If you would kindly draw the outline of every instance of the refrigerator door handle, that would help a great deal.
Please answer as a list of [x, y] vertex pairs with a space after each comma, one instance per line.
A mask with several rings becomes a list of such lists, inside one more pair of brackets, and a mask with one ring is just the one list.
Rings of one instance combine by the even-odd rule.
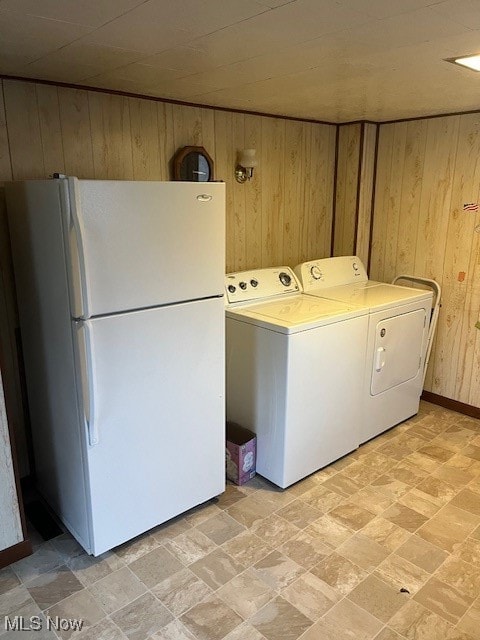
[[82, 224], [78, 213], [81, 208], [80, 196], [76, 178], [68, 178], [69, 222], [69, 240], [71, 279], [74, 297], [72, 303], [73, 307], [72, 312], [73, 317], [78, 318], [82, 318], [89, 317], [89, 313], [88, 290], [86, 284], [86, 274], [87, 268], [84, 250], [84, 246], [82, 228]]
[[90, 329], [87, 322], [78, 322], [78, 329], [80, 353], [83, 406], [84, 419], [88, 436], [88, 442], [91, 447], [99, 444], [99, 435], [95, 412], [95, 395], [96, 391], [95, 374], [93, 363], [94, 359], [93, 354], [93, 344]]

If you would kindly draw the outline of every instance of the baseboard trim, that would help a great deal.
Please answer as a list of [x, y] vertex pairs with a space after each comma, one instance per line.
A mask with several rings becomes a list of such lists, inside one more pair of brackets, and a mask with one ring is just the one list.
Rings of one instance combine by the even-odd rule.
[[32, 546], [30, 540], [25, 540], [6, 549], [0, 551], [0, 569], [1, 569], [27, 556], [31, 555], [32, 551]]
[[474, 418], [480, 419], [480, 408], [464, 403], [452, 399], [424, 390], [421, 397], [426, 401]]

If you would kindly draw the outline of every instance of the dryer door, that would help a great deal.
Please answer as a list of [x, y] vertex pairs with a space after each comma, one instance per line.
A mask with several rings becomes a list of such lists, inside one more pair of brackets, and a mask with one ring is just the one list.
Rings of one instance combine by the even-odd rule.
[[422, 361], [422, 351], [424, 331], [426, 316], [424, 308], [379, 321], [376, 326], [370, 394], [374, 396], [413, 378], [418, 374]]

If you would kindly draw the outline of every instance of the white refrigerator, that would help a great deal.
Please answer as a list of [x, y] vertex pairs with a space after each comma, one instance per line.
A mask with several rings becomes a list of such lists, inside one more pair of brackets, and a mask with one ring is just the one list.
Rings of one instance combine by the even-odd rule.
[[6, 185], [6, 193], [37, 477], [39, 490], [68, 529], [88, 552], [96, 556], [221, 493], [224, 489], [224, 309], [225, 185], [220, 183], [146, 182], [82, 180], [70, 178], [17, 182]]

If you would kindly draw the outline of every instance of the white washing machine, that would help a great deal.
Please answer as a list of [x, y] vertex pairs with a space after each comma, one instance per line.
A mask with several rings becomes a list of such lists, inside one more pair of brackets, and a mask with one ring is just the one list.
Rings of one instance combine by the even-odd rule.
[[287, 267], [277, 267], [226, 275], [226, 358], [226, 418], [254, 431], [257, 437], [257, 472], [280, 487], [285, 488], [357, 448], [360, 436], [360, 417], [363, 402], [362, 387], [368, 324], [368, 311], [343, 303], [304, 295], [292, 270]]
[[345, 256], [310, 261], [297, 266], [295, 271], [303, 286], [305, 293], [323, 299], [332, 299], [368, 310], [369, 314], [368, 338], [364, 376], [364, 406], [361, 437], [362, 443], [368, 440], [417, 413], [424, 380], [424, 370], [432, 307], [433, 291], [406, 287], [369, 280], [361, 260], [355, 256]]

